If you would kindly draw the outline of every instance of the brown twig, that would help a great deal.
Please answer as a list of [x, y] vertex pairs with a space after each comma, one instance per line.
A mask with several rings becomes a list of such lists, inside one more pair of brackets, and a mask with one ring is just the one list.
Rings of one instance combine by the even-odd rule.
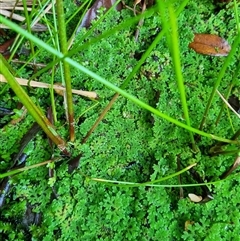
[[228, 171], [224, 173], [221, 177], [221, 179], [224, 179], [228, 176], [235, 170], [237, 169], [240, 164], [240, 156], [238, 156], [235, 160], [233, 164]]
[[113, 97], [111, 101], [108, 104], [100, 115], [98, 119], [96, 121], [92, 127], [88, 132], [82, 141], [82, 143], [85, 143], [89, 137], [99, 124], [103, 119], [114, 103], [118, 97], [119, 95], [117, 92]]

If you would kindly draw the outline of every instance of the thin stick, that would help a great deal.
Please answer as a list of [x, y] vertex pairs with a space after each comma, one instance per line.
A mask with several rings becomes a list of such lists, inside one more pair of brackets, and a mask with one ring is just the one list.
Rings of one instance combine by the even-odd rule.
[[224, 95], [220, 95], [222, 94], [217, 90], [216, 91], [217, 93], [226, 105], [236, 114], [239, 119], [240, 117], [240, 116], [232, 107], [228, 102], [223, 96]]
[[[96, 99], [98, 98], [98, 94], [97, 96], [96, 92], [89, 91], [85, 91], [72, 89], [72, 93], [87, 97], [92, 99]], [[46, 83], [34, 81], [31, 81], [30, 84], [31, 87], [46, 88], [51, 88], [51, 85]], [[19, 84], [24, 86], [28, 86], [28, 80], [26, 79], [19, 78], [15, 78], [18, 82]], [[62, 90], [64, 91], [67, 90], [63, 87], [58, 85], [53, 85], [53, 88], [56, 90]], [[1, 73], [0, 76], [0, 82], [8, 83], [7, 82], [7, 81], [3, 75]]]
[[233, 164], [227, 172], [222, 175], [221, 179], [224, 179], [231, 174], [234, 170], [238, 168], [240, 164], [240, 156], [238, 156], [235, 160]]

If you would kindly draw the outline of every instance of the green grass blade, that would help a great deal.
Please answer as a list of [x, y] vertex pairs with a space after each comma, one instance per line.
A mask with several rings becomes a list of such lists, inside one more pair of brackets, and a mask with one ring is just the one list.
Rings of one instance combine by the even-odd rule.
[[[175, 13], [170, 3], [168, 6], [165, 6], [164, 2], [160, 1], [159, 4], [163, 25], [165, 29], [169, 29], [167, 33], [167, 40], [172, 58], [174, 68], [180, 96], [184, 117], [188, 126], [191, 126], [186, 98], [184, 82], [182, 74], [181, 60], [180, 56], [179, 43], [178, 29], [177, 24]], [[191, 141], [194, 149], [196, 150], [196, 147], [194, 139], [192, 132], [189, 132]], [[164, 13], [166, 13], [166, 11], [169, 16], [169, 22], [167, 19]]]
[[[71, 80], [70, 67], [68, 63], [64, 60], [63, 61], [64, 74], [63, 85], [66, 86], [66, 101], [67, 107], [66, 109], [67, 113], [67, 117], [69, 124], [69, 129], [70, 141], [73, 142], [74, 140], [74, 117], [73, 108], [72, 95]], [[57, 14], [58, 26], [59, 39], [61, 48], [61, 52], [65, 55], [67, 54], [68, 50], [67, 38], [66, 33], [65, 14], [64, 16], [63, 2], [62, 0], [58, 0], [56, 3]]]
[[167, 188], [167, 187], [171, 188], [176, 187], [192, 187], [203, 186], [214, 185], [219, 184], [226, 181], [229, 181], [237, 177], [239, 178], [239, 174], [234, 174], [236, 175], [233, 175], [229, 178], [224, 179], [210, 182], [203, 183], [187, 184], [153, 184], [135, 183], [131, 182], [115, 181], [105, 179], [95, 178], [94, 179], [92, 178], [87, 177], [88, 182], [89, 181], [93, 180], [94, 181], [100, 182], [106, 185], [121, 187], [129, 187], [131, 188], [144, 186], [149, 187], [161, 187]]
[[177, 172], [153, 181], [146, 182], [142, 183], [122, 182], [123, 181], [109, 180], [97, 178], [93, 178], [89, 177], [87, 178], [94, 181], [101, 182], [107, 184], [118, 184], [118, 186], [125, 187], [134, 187], [147, 186], [152, 185], [156, 183], [162, 182], [169, 179], [176, 177], [181, 174], [187, 171], [193, 167], [194, 166], [196, 166], [196, 163], [195, 163]]
[[21, 168], [20, 168], [13, 170], [10, 171], [2, 174], [0, 174], [0, 179], [4, 178], [5, 177], [12, 176], [20, 173], [24, 171], [39, 167], [45, 165], [46, 165], [50, 163], [55, 162], [61, 159], [57, 158], [54, 158], [56, 159], [46, 161], [36, 164], [28, 166]]
[[239, 18], [238, 7], [237, 0], [234, 0], [234, 13], [236, 21], [238, 33], [240, 33], [240, 25]]

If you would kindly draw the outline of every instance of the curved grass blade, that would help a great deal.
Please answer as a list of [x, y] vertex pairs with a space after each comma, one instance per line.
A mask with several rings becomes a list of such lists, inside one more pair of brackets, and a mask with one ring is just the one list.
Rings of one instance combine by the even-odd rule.
[[[188, 107], [187, 103], [186, 98], [184, 83], [182, 72], [180, 53], [179, 46], [179, 42], [178, 29], [176, 17], [176, 13], [175, 13], [171, 4], [165, 5], [164, 1], [158, 1], [159, 8], [161, 13], [163, 26], [165, 29], [169, 29], [171, 31], [166, 31], [167, 40], [168, 44], [168, 47], [172, 56], [173, 66], [174, 66], [176, 78], [182, 106], [184, 117], [188, 126], [191, 126], [189, 115]], [[192, 132], [190, 131], [189, 133], [193, 148], [194, 148], [194, 150], [198, 149], [196, 147], [194, 138]], [[165, 14], [166, 12], [169, 17], [169, 22], [167, 19]]]
[[[66, 86], [66, 94], [64, 93], [65, 102], [66, 104], [66, 114], [69, 124], [69, 129], [70, 141], [73, 142], [74, 140], [74, 120], [72, 96], [71, 79], [70, 68], [69, 63], [67, 63], [64, 59], [63, 61], [64, 77], [63, 81], [63, 85]], [[62, 0], [58, 0], [57, 2], [56, 0], [57, 17], [59, 32], [58, 30], [60, 43], [61, 48], [61, 52], [65, 55], [67, 54], [68, 50], [67, 38], [66, 33], [66, 28], [64, 12], [63, 7], [63, 2]]]

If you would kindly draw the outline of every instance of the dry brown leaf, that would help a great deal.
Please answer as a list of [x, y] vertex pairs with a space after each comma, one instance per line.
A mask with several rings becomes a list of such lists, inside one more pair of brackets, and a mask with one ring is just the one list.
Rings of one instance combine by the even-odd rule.
[[232, 94], [228, 99], [228, 103], [231, 105], [234, 110], [240, 114], [240, 94], [239, 97], [236, 95]]
[[193, 202], [197, 203], [202, 201], [202, 196], [198, 196], [195, 194], [189, 193], [188, 196], [192, 202]]
[[189, 44], [189, 48], [191, 48], [195, 51], [200, 54], [214, 56], [227, 56], [231, 49], [231, 48], [227, 41], [224, 39], [216, 35], [210, 34], [195, 34], [194, 41]]
[[8, 48], [11, 46], [15, 39], [16, 38], [12, 38], [6, 41], [2, 44], [0, 46], [0, 53], [4, 54], [5, 53], [6, 53]]
[[[97, 14], [97, 12], [99, 9], [99, 8], [103, 7], [107, 10], [111, 8], [116, 2], [116, 0], [96, 0], [91, 8], [88, 10], [83, 18], [81, 23], [77, 31], [77, 34], [80, 30], [80, 29], [84, 27], [87, 28], [91, 25], [92, 20], [96, 18]], [[122, 9], [122, 4], [120, 3], [116, 5], [116, 10], [119, 11]]]

